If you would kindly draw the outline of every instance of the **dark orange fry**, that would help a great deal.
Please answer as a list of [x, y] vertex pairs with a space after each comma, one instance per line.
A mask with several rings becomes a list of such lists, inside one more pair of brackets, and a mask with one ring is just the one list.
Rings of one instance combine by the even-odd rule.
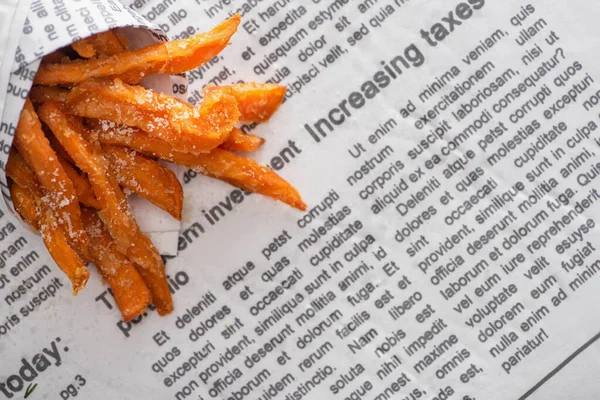
[[65, 52], [64, 52], [60, 50], [57, 50], [43, 57], [41, 61], [42, 64], [52, 64], [61, 63], [68, 57]]
[[30, 226], [37, 231], [40, 229], [39, 224], [39, 212], [34, 196], [31, 191], [15, 183], [13, 183], [10, 187], [11, 198], [15, 209]]
[[88, 37], [72, 43], [71, 46], [80, 56], [85, 58], [100, 57], [106, 57], [121, 53], [126, 50], [119, 40], [116, 34], [112, 31], [106, 31]]
[[224, 91], [234, 96], [237, 100], [240, 113], [240, 120], [252, 122], [264, 122], [269, 120], [282, 103], [285, 97], [286, 87], [274, 84], [264, 84], [251, 82], [241, 83], [228, 86], [213, 86], [206, 88], [206, 92], [215, 91]]
[[200, 107], [195, 107], [167, 95], [137, 86], [128, 85], [118, 80], [91, 80], [82, 83], [72, 89], [66, 105], [67, 111], [78, 116], [101, 119], [138, 127], [153, 136], [166, 140], [177, 150], [196, 153], [210, 151], [224, 141], [238, 119], [239, 113], [236, 100], [233, 96], [223, 91], [212, 91], [206, 94]]
[[40, 122], [31, 102], [27, 99], [23, 108], [13, 143], [19, 152], [34, 172], [38, 180], [45, 191], [45, 204], [54, 212], [54, 216], [60, 227], [64, 230], [76, 249], [80, 249], [84, 255], [87, 251], [87, 235], [81, 222], [79, 204], [73, 184], [64, 171], [42, 130]]
[[93, 128], [100, 141], [104, 143], [129, 147], [144, 154], [187, 166], [205, 175], [225, 181], [239, 188], [264, 195], [283, 202], [301, 210], [306, 210], [306, 205], [295, 188], [269, 168], [261, 166], [252, 160], [218, 148], [213, 150], [209, 153], [193, 154], [176, 151], [168, 143], [157, 138], [153, 138], [136, 128], [126, 127], [117, 127], [109, 123], [100, 123]]
[[48, 102], [42, 105], [39, 110], [40, 117], [50, 128], [56, 137], [73, 159], [77, 167], [87, 175], [96, 196], [102, 206], [98, 214], [107, 227], [115, 242], [117, 250], [123, 253], [140, 268], [139, 271], [152, 293], [154, 305], [160, 315], [166, 315], [172, 311], [173, 305], [162, 259], [156, 248], [150, 240], [142, 234], [135, 220], [132, 215], [125, 197], [113, 175], [110, 171], [108, 163], [98, 146], [94, 146], [85, 140], [79, 133], [84, 130], [81, 120], [75, 117], [66, 115], [62, 111], [60, 103]]
[[124, 81], [130, 83], [137, 83], [146, 76], [155, 73], [178, 74], [195, 68], [210, 60], [222, 51], [227, 45], [231, 37], [236, 31], [241, 18], [238, 14], [215, 27], [210, 31], [196, 35], [187, 39], [177, 40], [157, 44], [133, 51], [128, 51], [104, 58], [74, 61], [68, 64], [43, 64], [38, 71], [34, 80], [34, 84], [57, 85], [73, 85], [95, 77], [119, 77]]
[[160, 208], [170, 213], [174, 218], [181, 220], [183, 200], [183, 191], [181, 185], [174, 172], [163, 166], [157, 161], [148, 158], [132, 150], [121, 147], [109, 145], [102, 145], [104, 153], [110, 163], [120, 185], [142, 196]]
[[143, 313], [152, 299], [150, 291], [132, 262], [128, 260], [125, 256], [116, 250], [116, 246], [109, 233], [95, 211], [88, 208], [82, 208], [82, 217], [90, 242], [90, 254], [99, 272], [109, 285], [112, 290], [115, 301], [122, 315], [124, 321], [128, 322]]
[[15, 148], [11, 148], [6, 166], [6, 175], [13, 180], [16, 184], [33, 192], [34, 196], [42, 197], [43, 193], [35, 174], [31, 169], [23, 157], [17, 152]]
[[86, 284], [89, 278], [89, 272], [77, 252], [70, 246], [62, 229], [58, 229], [57, 223], [52, 211], [48, 208], [42, 207], [40, 214], [39, 230], [44, 243], [50, 254], [56, 263], [71, 281], [73, 289], [73, 295], [76, 295]]
[[89, 278], [89, 272], [78, 254], [71, 248], [63, 231], [58, 225], [50, 208], [46, 207], [44, 201], [27, 188], [14, 183], [10, 188], [12, 199], [16, 209], [31, 226], [38, 229], [47, 248], [50, 254], [60, 268], [71, 281], [74, 295], [84, 288]]
[[37, 86], [33, 86], [29, 93], [29, 97], [33, 104], [40, 104], [46, 101], [54, 101], [64, 103], [67, 101], [67, 97], [69, 93], [69, 90], [64, 88], [47, 86], [35, 85]]
[[58, 155], [59, 161], [66, 173], [72, 181], [79, 200], [80, 202], [89, 207], [96, 209], [100, 209], [101, 205], [95, 196], [92, 188], [87, 178], [83, 176], [66, 160]]
[[64, 148], [56, 138], [55, 136], [50, 133], [47, 133], [46, 137], [50, 143], [50, 144], [52, 148], [59, 157], [67, 161], [72, 164], [74, 164], [74, 162], [69, 154], [68, 154]]
[[263, 145], [265, 141], [264, 139], [254, 135], [250, 134], [246, 134], [241, 130], [237, 128], [233, 128], [233, 129], [228, 137], [219, 147], [219, 148], [230, 151], [239, 152], [251, 152], [257, 149]]

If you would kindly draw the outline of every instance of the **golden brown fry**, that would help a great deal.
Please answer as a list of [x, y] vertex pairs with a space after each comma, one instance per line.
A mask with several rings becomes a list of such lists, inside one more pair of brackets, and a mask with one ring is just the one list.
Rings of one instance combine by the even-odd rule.
[[51, 217], [56, 219], [59, 225], [66, 233], [75, 248], [81, 250], [85, 255], [88, 246], [87, 235], [81, 222], [79, 203], [72, 183], [64, 171], [43, 132], [37, 115], [34, 110], [31, 102], [27, 99], [21, 114], [14, 138], [14, 145], [34, 172], [38, 180], [45, 191], [45, 203], [55, 214]]
[[71, 281], [74, 295], [83, 289], [89, 278], [89, 272], [80, 257], [70, 246], [62, 229], [60, 229], [50, 208], [45, 206], [45, 201], [36, 195], [26, 187], [23, 187], [18, 184], [13, 184], [10, 189], [12, 199], [16, 209], [31, 226], [40, 231], [43, 240], [50, 254], [60, 268]]
[[224, 91], [234, 96], [237, 100], [240, 113], [240, 120], [252, 122], [264, 122], [269, 120], [282, 103], [285, 97], [286, 87], [284, 86], [272, 84], [264, 84], [251, 82], [241, 83], [228, 86], [214, 86], [206, 88], [206, 92], [215, 91]]
[[212, 91], [206, 94], [200, 107], [194, 107], [167, 95], [137, 86], [128, 85], [118, 80], [90, 80], [77, 85], [69, 94], [66, 109], [71, 113], [79, 116], [114, 121], [112, 122], [138, 127], [151, 135], [166, 140], [177, 150], [196, 153], [210, 151], [224, 141], [238, 119], [239, 113], [235, 98], [224, 91]]
[[72, 43], [71, 46], [82, 58], [102, 57], [106, 57], [121, 53], [125, 51], [125, 49], [114, 32], [112, 31], [106, 31], [91, 36]]
[[154, 305], [161, 316], [170, 313], [173, 308], [172, 300], [161, 256], [156, 248], [148, 238], [142, 234], [135, 220], [132, 215], [125, 197], [109, 168], [107, 161], [101, 152], [100, 148], [89, 143], [78, 133], [84, 129], [80, 119], [63, 114], [60, 103], [48, 102], [42, 105], [39, 110], [40, 117], [48, 125], [65, 149], [71, 156], [80, 170], [87, 174], [95, 194], [102, 207], [98, 214], [107, 227], [115, 242], [117, 250], [127, 255], [130, 260], [140, 267], [139, 271], [152, 293]]
[[263, 145], [265, 141], [265, 139], [259, 137], [251, 134], [246, 134], [241, 130], [237, 128], [233, 128], [233, 129], [228, 137], [219, 147], [219, 148], [230, 151], [239, 152], [251, 152], [257, 149]]
[[109, 233], [95, 212], [88, 208], [82, 208], [82, 218], [90, 240], [90, 254], [99, 272], [110, 286], [116, 303], [122, 315], [124, 321], [128, 322], [145, 311], [152, 298], [150, 291], [132, 262], [116, 250], [116, 246]]
[[96, 209], [100, 209], [101, 205], [95, 196], [92, 188], [88, 180], [83, 176], [66, 160], [58, 155], [59, 162], [73, 183], [78, 198], [80, 202], [89, 207]]
[[16, 211], [20, 214], [24, 221], [37, 231], [39, 231], [39, 211], [34, 196], [31, 191], [15, 183], [13, 183], [10, 187], [11, 198]]
[[67, 97], [69, 93], [68, 89], [57, 87], [46, 86], [36, 85], [38, 86], [33, 86], [29, 93], [29, 97], [33, 104], [40, 104], [46, 101], [54, 101], [64, 103], [67, 101]]
[[102, 148], [115, 174], [120, 185], [142, 196], [160, 208], [170, 213], [174, 218], [181, 220], [183, 197], [183, 191], [181, 185], [174, 172], [163, 166], [157, 161], [148, 158], [130, 149], [105, 144]]
[[205, 175], [225, 181], [237, 187], [264, 195], [283, 202], [301, 210], [305, 210], [306, 206], [296, 189], [269, 168], [261, 166], [252, 160], [234, 154], [218, 148], [213, 150], [209, 153], [193, 154], [176, 151], [166, 142], [157, 138], [153, 138], [136, 128], [126, 127], [115, 127], [114, 124], [101, 123], [94, 127], [94, 133], [98, 135], [99, 140], [104, 143], [129, 147], [144, 154], [187, 166]]
[[78, 60], [68, 64], [45, 64], [40, 67], [34, 80], [35, 84], [56, 85], [73, 85], [95, 77], [119, 77], [124, 81], [130, 83], [137, 83], [144, 77], [154, 73], [160, 73], [173, 74], [182, 73], [195, 68], [210, 60], [222, 51], [227, 45], [231, 36], [235, 33], [240, 22], [240, 15], [234, 16], [220, 24], [210, 31], [196, 35], [190, 38], [157, 44], [140, 49], [121, 53], [109, 57], [86, 60]]

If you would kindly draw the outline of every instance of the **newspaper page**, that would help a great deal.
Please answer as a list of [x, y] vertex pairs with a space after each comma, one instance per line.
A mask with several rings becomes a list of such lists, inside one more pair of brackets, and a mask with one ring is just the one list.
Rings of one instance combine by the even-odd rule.
[[[156, 0], [72, 2], [33, 0], [25, 28], [46, 32], [50, 27], [67, 40], [70, 21], [89, 26], [105, 17], [108, 8], [129, 12], [140, 25], [154, 24], [171, 39], [185, 38], [206, 30], [237, 12], [244, 20], [228, 49], [188, 75], [186, 100], [197, 105], [204, 85], [254, 80], [287, 85], [286, 103], [268, 123], [243, 128], [268, 140], [252, 157], [281, 174], [298, 188], [310, 208], [305, 214], [186, 170], [182, 177], [185, 194], [184, 221], [177, 239], [177, 255], [164, 256], [176, 310], [162, 319], [152, 309], [129, 324], [122, 321], [110, 292], [94, 271], [86, 288], [75, 298], [36, 236], [20, 226], [6, 209], [0, 221], [0, 398], [83, 399], [418, 400], [595, 399], [600, 393], [597, 379], [600, 323], [596, 309], [600, 264], [598, 253], [598, 115], [600, 95], [597, 54], [600, 10], [588, 1], [391, 0]], [[4, 116], [17, 114], [31, 80], [31, 72], [22, 81], [21, 92], [9, 92]], [[35, 65], [33, 54], [52, 39], [19, 47], [29, 65]]]

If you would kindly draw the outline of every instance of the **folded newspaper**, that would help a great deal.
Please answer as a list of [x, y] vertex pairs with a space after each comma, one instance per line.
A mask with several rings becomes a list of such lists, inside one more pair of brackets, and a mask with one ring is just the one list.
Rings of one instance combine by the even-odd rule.
[[[111, 1], [105, 2], [91, 1], [80, 1], [75, 5], [64, 2], [52, 3], [48, 6], [45, 1], [22, 2], [23, 10], [30, 9], [26, 20], [15, 25], [10, 37], [20, 38], [17, 46], [6, 54], [14, 54], [14, 62], [8, 61], [2, 64], [3, 76], [10, 77], [7, 90], [9, 102], [6, 108], [0, 110], [3, 126], [7, 128], [2, 130], [3, 150], [0, 154], [0, 162], [5, 165], [12, 139], [24, 101], [38, 67], [41, 57], [85, 37], [114, 28], [119, 28], [132, 49], [139, 48], [166, 40], [165, 33], [121, 3]], [[177, 241], [181, 224], [176, 220], [141, 197], [132, 194], [131, 204], [133, 212], [140, 224], [140, 228], [152, 239], [163, 254], [170, 255], [177, 255]], [[142, 83], [143, 85], [184, 99], [181, 93], [174, 92], [173, 88], [182, 85], [187, 86], [186, 79], [178, 76], [155, 76]], [[2, 192], [8, 209], [14, 212], [11, 204], [4, 174], [1, 174]], [[180, 168], [173, 166], [174, 171], [181, 177], [183, 172]]]
[[[600, 396], [597, 378], [600, 323], [595, 305], [600, 287], [598, 245], [600, 84], [596, 83], [600, 9], [593, 3], [580, 1], [386, 0], [141, 0], [9, 1], [0, 6], [3, 33], [0, 84], [7, 94], [1, 98], [0, 159], [4, 165], [20, 111], [42, 56], [85, 36], [118, 26], [136, 48], [159, 40], [185, 38], [207, 30], [237, 12], [243, 21], [230, 46], [220, 55], [189, 73], [187, 94], [180, 93], [176, 76], [145, 84], [197, 104], [204, 85], [256, 80], [287, 85], [286, 101], [270, 123], [243, 127], [268, 141], [253, 157], [295, 183], [310, 208], [304, 213], [188, 171], [180, 171], [185, 197], [183, 225], [142, 207], [135, 209], [144, 230], [160, 241], [176, 311], [163, 318], [151, 310], [129, 323], [122, 321], [108, 287], [96, 276], [75, 299], [38, 237], [16, 222], [8, 200], [0, 215], [0, 398], [171, 399], [297, 400], [301, 399], [398, 400], [594, 399]], [[5, 177], [0, 173], [4, 198], [8, 197]]]

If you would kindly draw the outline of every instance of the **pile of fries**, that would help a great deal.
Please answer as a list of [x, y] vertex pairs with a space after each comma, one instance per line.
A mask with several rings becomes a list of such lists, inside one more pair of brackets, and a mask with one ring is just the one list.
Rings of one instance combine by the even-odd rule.
[[239, 121], [266, 122], [283, 102], [285, 87], [270, 84], [242, 83], [220, 87], [205, 87], [203, 102], [196, 106], [140, 86], [142, 79], [152, 74], [179, 74], [195, 68], [214, 57], [228, 45], [240, 22], [240, 17], [236, 15], [209, 31], [187, 39], [161, 43], [130, 51], [124, 38], [110, 31], [81, 40], [44, 58], [21, 114], [6, 169], [14, 206], [25, 221], [40, 234], [53, 259], [71, 281], [74, 295], [83, 289], [89, 278], [87, 263], [92, 261], [111, 288], [124, 321], [140, 316], [151, 302], [161, 316], [173, 311], [173, 304], [161, 256], [153, 244], [140, 230], [130, 210], [126, 193], [136, 193], [181, 220], [183, 196], [181, 184], [172, 171], [161, 164], [160, 160], [180, 164], [243, 189], [268, 196], [302, 210], [307, 208], [297, 191], [273, 171], [235, 153], [252, 151], [263, 145], [263, 139], [243, 132], [235, 126]]

